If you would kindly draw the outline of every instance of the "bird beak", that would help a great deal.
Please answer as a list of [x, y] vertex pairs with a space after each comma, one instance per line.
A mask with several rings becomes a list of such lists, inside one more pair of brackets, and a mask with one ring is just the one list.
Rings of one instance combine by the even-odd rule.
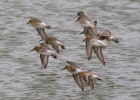
[[97, 25], [97, 21], [95, 21], [93, 22], [95, 26]]
[[30, 51], [30, 52], [35, 50], [33, 49], [31, 50]]
[[78, 35], [85, 34], [83, 32]]
[[86, 41], [86, 40], [85, 38], [82, 42]]
[[62, 70], [66, 69], [64, 68], [62, 69], [60, 70]]
[[43, 41], [43, 39], [42, 39], [37, 42]]
[[74, 22], [76, 22], [80, 19], [78, 19]]
[[104, 80], [99, 78], [98, 80], [102, 81]]
[[30, 23], [30, 21], [27, 23], [25, 24], [28, 24]]

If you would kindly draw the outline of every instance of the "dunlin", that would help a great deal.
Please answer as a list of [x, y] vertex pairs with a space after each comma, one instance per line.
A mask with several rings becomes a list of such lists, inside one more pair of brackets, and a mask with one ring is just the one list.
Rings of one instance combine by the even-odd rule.
[[34, 18], [30, 18], [29, 22], [26, 24], [30, 24], [29, 23], [34, 27], [35, 27], [39, 34], [42, 38], [45, 42], [46, 40], [46, 35], [44, 31], [44, 28], [46, 28], [50, 29], [51, 27], [51, 26], [43, 22], [38, 19]]
[[59, 46], [63, 49], [65, 49], [65, 47], [63, 43], [58, 40], [54, 37], [47, 36], [46, 40], [47, 44], [49, 44], [55, 49], [58, 54], [59, 52], [59, 47], [57, 46]]
[[40, 44], [42, 46], [35, 46], [34, 49], [30, 50], [33, 51], [34, 51], [34, 50], [40, 54], [40, 56], [41, 62], [43, 67], [46, 68], [48, 64], [48, 60], [49, 56], [51, 56], [56, 59], [57, 57], [56, 53], [49, 48], [46, 44], [45, 42]]
[[121, 40], [120, 39], [115, 37], [116, 36], [112, 36], [110, 31], [109, 30], [105, 30], [102, 34], [97, 34], [97, 35], [101, 40], [106, 39], [109, 41], [110, 40], [115, 41], [113, 42], [117, 43]]
[[76, 14], [79, 16], [77, 20], [75, 22], [79, 21], [79, 22], [81, 25], [82, 26], [85, 28], [84, 31], [87, 31], [85, 30], [90, 28], [92, 32], [96, 34], [97, 32], [96, 31], [96, 27], [95, 26], [84, 13], [84, 12], [81, 11]]
[[97, 75], [90, 72], [85, 72], [80, 69], [77, 65], [77, 64], [74, 63], [70, 61], [68, 61], [66, 62], [70, 64], [71, 65], [67, 65], [62, 69], [65, 69], [69, 71], [71, 74], [72, 72], [72, 75], [75, 81], [82, 91], [84, 91], [84, 87], [82, 81], [83, 79], [93, 90], [94, 88], [93, 79], [95, 79], [102, 80], [100, 76]]
[[89, 36], [87, 36], [85, 40], [82, 41], [86, 41], [86, 51], [88, 59], [89, 61], [91, 58], [92, 52], [92, 48], [93, 48], [95, 53], [98, 58], [103, 64], [104, 66], [105, 64], [105, 63], [102, 52], [102, 48], [106, 49], [105, 48], [107, 47], [107, 44], [106, 45], [105, 40], [107, 42], [107, 40], [106, 39], [102, 41], [98, 39], [94, 39]]
[[31, 17], [28, 23], [26, 24], [29, 24], [30, 23], [33, 27], [38, 28], [46, 28], [50, 29], [51, 27], [51, 26], [43, 22], [36, 18]]
[[102, 80], [100, 76], [97, 75], [90, 72], [79, 72], [78, 74], [74, 76], [74, 78], [76, 81], [76, 82], [78, 85], [82, 90], [83, 91], [84, 91], [83, 82], [82, 84], [82, 79], [93, 89], [94, 89], [94, 85], [93, 80], [97, 79], [98, 80]]
[[93, 36], [97, 35], [97, 28], [96, 30], [97, 21], [94, 21], [93, 24], [95, 27], [96, 28], [90, 28], [84, 27], [84, 29], [82, 33], [79, 34], [85, 34], [85, 36], [90, 35], [91, 37], [95, 37]]

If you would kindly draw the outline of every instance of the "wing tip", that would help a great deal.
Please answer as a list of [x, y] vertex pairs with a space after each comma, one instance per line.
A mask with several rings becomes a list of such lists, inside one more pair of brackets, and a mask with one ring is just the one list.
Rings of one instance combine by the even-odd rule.
[[58, 51], [55, 52], [59, 53], [59, 49]]
[[47, 66], [47, 65], [42, 67], [45, 69]]
[[84, 87], [83, 89], [80, 90], [84, 91]]
[[62, 49], [66, 49], [65, 48], [64, 44], [63, 46], [61, 46]]
[[47, 29], [51, 29], [51, 26], [46, 26]]
[[105, 66], [105, 63], [102, 64]]
[[69, 64], [70, 64], [70, 61], [65, 61]]

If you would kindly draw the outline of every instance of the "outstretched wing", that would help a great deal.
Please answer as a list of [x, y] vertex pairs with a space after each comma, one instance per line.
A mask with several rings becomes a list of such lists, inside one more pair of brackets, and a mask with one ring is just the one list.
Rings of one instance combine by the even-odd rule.
[[90, 77], [93, 77], [89, 74], [90, 75], [85, 75], [84, 74], [83, 79], [93, 90], [94, 88], [94, 86], [92, 78]]
[[108, 42], [107, 39], [103, 39], [102, 41], [108, 46]]
[[47, 41], [47, 36], [44, 30], [44, 28], [36, 28], [36, 30], [37, 30], [39, 34], [46, 43]]
[[52, 46], [57, 53], [59, 53], [59, 49], [57, 45], [53, 45], [52, 43]]
[[47, 49], [51, 50], [46, 42], [42, 42], [44, 43], [40, 43], [40, 44], [43, 49]]
[[105, 64], [104, 57], [103, 56], [101, 47], [93, 47], [95, 53], [98, 58], [103, 64], [104, 66]]
[[96, 28], [93, 28], [89, 27], [89, 28], [85, 30], [85, 34], [90, 36], [95, 39], [98, 39], [97, 35], [97, 31]]
[[54, 37], [49, 37], [49, 39], [55, 41], [53, 40], [58, 40]]
[[105, 30], [102, 34], [102, 36], [111, 36], [111, 32], [109, 30]]
[[90, 42], [86, 41], [86, 51], [88, 60], [90, 60], [92, 55], [92, 46], [88, 43]]
[[73, 77], [78, 86], [80, 87], [83, 92], [84, 90], [83, 83], [82, 82], [82, 78], [78, 75], [73, 75]]
[[49, 56], [44, 55], [40, 54], [40, 58], [43, 68], [46, 68], [48, 64], [48, 60]]

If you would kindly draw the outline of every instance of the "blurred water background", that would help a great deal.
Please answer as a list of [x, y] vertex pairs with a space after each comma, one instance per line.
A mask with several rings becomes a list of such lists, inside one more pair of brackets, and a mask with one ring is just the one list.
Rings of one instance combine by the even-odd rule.
[[[140, 40], [140, 0], [1, 0], [0, 3], [0, 69], [0, 100], [140, 100]], [[122, 40], [118, 45], [113, 42], [109, 42], [109, 47], [103, 51], [104, 56], [106, 63], [104, 67], [94, 54], [89, 62], [87, 59], [85, 49], [85, 43], [80, 41], [84, 40], [84, 35], [78, 35], [83, 29], [80, 24], [75, 22], [77, 18], [77, 12], [82, 11], [93, 21], [98, 20], [97, 28], [99, 33], [102, 33], [106, 29], [110, 30], [113, 35], [120, 38]], [[38, 34], [36, 30], [30, 25], [26, 25], [30, 17], [36, 17], [52, 26], [52, 29], [47, 29], [45, 30], [48, 35], [56, 37], [60, 40], [65, 44], [66, 48], [65, 50], [60, 50], [60, 53], [58, 55], [58, 59], [49, 58], [49, 63], [46, 69], [42, 68], [39, 56], [39, 54], [35, 52], [29, 52], [34, 46], [39, 44], [38, 42], [41, 38]], [[86, 71], [90, 71], [97, 74], [101, 75], [104, 81], [97, 81], [94, 90], [90, 89], [90, 87], [85, 84], [85, 90], [83, 93], [74, 81], [70, 73], [65, 70], [61, 70], [66, 64], [66, 60], [72, 61], [78, 64], [80, 68]]]

